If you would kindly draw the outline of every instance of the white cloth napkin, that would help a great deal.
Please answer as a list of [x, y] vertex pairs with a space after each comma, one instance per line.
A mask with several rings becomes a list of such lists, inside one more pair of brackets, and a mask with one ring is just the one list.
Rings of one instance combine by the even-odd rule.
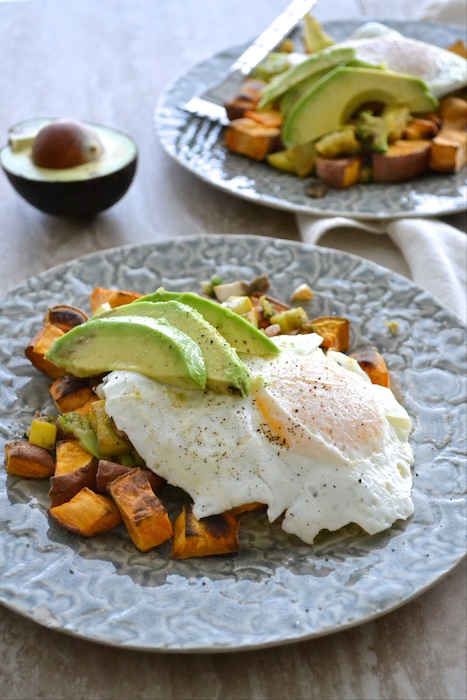
[[466, 7], [465, 0], [436, 0], [429, 5], [425, 10], [422, 18], [432, 22], [450, 24], [460, 24], [465, 25], [467, 12]]
[[[386, 234], [399, 249], [407, 265], [413, 280], [421, 287], [436, 296], [443, 305], [465, 321], [467, 320], [467, 237], [465, 233], [450, 225], [433, 219], [401, 219], [388, 222], [365, 222], [339, 217], [321, 219], [299, 214], [296, 219], [302, 240], [318, 245], [320, 239], [326, 232], [343, 227], [349, 227], [349, 237], [353, 229], [367, 232], [371, 234]], [[465, 0], [436, 0], [426, 6], [424, 19], [434, 22], [449, 22], [466, 25], [466, 13]]]
[[300, 214], [297, 221], [302, 240], [309, 243], [318, 244], [321, 237], [327, 232], [337, 228], [348, 227], [350, 236], [352, 231], [357, 229], [373, 234], [387, 234], [400, 250], [406, 262], [412, 278], [420, 287], [433, 294], [443, 305], [465, 321], [467, 320], [467, 235], [448, 224], [436, 220], [412, 219], [401, 219], [388, 222], [363, 222], [342, 217], [318, 218]]

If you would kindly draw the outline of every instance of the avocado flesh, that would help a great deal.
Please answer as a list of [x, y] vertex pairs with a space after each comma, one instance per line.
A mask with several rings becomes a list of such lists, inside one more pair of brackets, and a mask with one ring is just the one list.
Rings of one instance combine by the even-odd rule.
[[308, 52], [312, 54], [336, 43], [334, 39], [325, 32], [320, 22], [309, 13], [307, 13], [303, 18], [305, 38], [305, 43]]
[[260, 101], [258, 105], [259, 110], [269, 106], [284, 94], [288, 90], [324, 71], [329, 70], [339, 65], [345, 64], [355, 57], [355, 50], [348, 47], [343, 48], [329, 48], [309, 57], [302, 62], [276, 77], [271, 82], [264, 90]]
[[311, 142], [298, 147], [293, 147], [272, 153], [267, 156], [267, 161], [270, 165], [278, 170], [301, 177], [305, 177], [311, 174], [316, 163], [317, 155], [315, 143]]
[[[283, 94], [280, 101], [280, 110], [285, 120], [296, 103], [307, 93], [323, 78], [329, 75], [330, 72], [344, 66], [341, 64], [336, 66], [319, 71], [294, 85]], [[345, 65], [345, 67], [355, 67], [362, 68], [383, 69], [383, 66], [372, 65], [355, 58], [351, 58]]]
[[313, 85], [323, 78], [328, 72], [329, 72], [327, 69], [318, 72], [314, 75], [306, 79], [301, 81], [287, 90], [281, 97], [280, 102], [280, 111], [284, 119], [286, 119], [291, 110], [301, 97], [312, 89]]
[[334, 131], [346, 123], [359, 106], [370, 101], [378, 101], [387, 104], [405, 104], [412, 113], [423, 113], [437, 108], [439, 102], [430, 92], [423, 80], [406, 75], [382, 70], [378, 68], [339, 67], [330, 72], [301, 97], [290, 111], [283, 128], [283, 140], [288, 147], [294, 146], [313, 141], [327, 133]]
[[145, 301], [123, 305], [102, 313], [92, 318], [105, 318], [123, 316], [139, 316], [156, 319], [164, 319], [189, 336], [199, 345], [204, 358], [206, 369], [206, 388], [218, 393], [239, 392], [243, 397], [249, 393], [250, 383], [250, 377], [248, 369], [238, 356], [235, 350], [213, 326], [205, 320], [203, 316], [193, 308], [174, 300], [163, 302], [157, 302]]
[[191, 389], [204, 389], [206, 385], [206, 371], [203, 355], [197, 343], [185, 333], [176, 328], [166, 321], [136, 316], [124, 316], [92, 319], [74, 328], [56, 340], [47, 353], [47, 359], [77, 377], [94, 376], [116, 370], [126, 370], [138, 372], [160, 382], [172, 384]]
[[214, 301], [190, 292], [175, 292], [167, 291], [161, 288], [154, 293], [143, 297], [132, 303], [137, 304], [146, 301], [157, 302], [174, 300], [193, 308], [201, 314], [225, 339], [236, 351], [256, 355], [269, 355], [278, 353], [279, 349], [272, 340], [240, 315]]

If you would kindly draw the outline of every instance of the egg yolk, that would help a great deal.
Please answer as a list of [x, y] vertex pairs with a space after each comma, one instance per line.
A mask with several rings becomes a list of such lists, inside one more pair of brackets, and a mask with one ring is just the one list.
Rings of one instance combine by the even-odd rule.
[[283, 445], [300, 454], [314, 454], [318, 445], [338, 452], [345, 460], [357, 452], [361, 455], [370, 453], [377, 449], [384, 430], [384, 416], [380, 407], [359, 378], [346, 371], [334, 362], [324, 359], [323, 363], [309, 362], [305, 356], [288, 358], [286, 370], [266, 378], [265, 385], [258, 388], [255, 394], [255, 403], [267, 425], [270, 440], [274, 439]]

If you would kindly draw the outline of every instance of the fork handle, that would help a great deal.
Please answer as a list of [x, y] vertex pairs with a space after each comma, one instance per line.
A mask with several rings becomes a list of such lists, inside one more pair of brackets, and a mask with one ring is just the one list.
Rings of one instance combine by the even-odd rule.
[[245, 51], [235, 62], [231, 67], [229, 72], [239, 71], [243, 75], [249, 74], [254, 67], [291, 31], [296, 24], [315, 4], [318, 0], [294, 0]]

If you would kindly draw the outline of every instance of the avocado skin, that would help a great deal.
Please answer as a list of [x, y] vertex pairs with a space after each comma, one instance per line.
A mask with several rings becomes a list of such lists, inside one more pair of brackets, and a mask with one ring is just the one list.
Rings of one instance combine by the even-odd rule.
[[243, 397], [249, 393], [250, 385], [250, 377], [248, 369], [238, 356], [235, 350], [211, 324], [207, 322], [201, 314], [193, 308], [176, 300], [156, 302], [146, 301], [123, 305], [97, 315], [93, 319], [110, 317], [129, 316], [135, 315], [157, 319], [164, 319], [191, 337], [200, 347], [204, 357], [206, 368], [206, 388], [219, 393], [239, 392]]
[[324, 135], [340, 128], [360, 105], [368, 101], [380, 101], [386, 104], [406, 104], [411, 112], [427, 112], [437, 108], [439, 102], [431, 93], [424, 81], [410, 76], [382, 70], [378, 68], [339, 67], [330, 72], [301, 97], [290, 111], [283, 127], [283, 139], [286, 146], [290, 147], [313, 141]]
[[191, 292], [175, 292], [167, 291], [161, 288], [154, 293], [142, 297], [132, 302], [136, 304], [145, 301], [157, 302], [175, 300], [194, 308], [224, 337], [236, 351], [257, 355], [267, 355], [278, 354], [280, 351], [276, 344], [261, 331], [256, 328], [248, 321], [236, 313], [214, 301]]
[[137, 166], [137, 156], [132, 161], [119, 170], [105, 175], [87, 180], [60, 182], [31, 180], [11, 172], [3, 167], [5, 174], [16, 191], [28, 202], [33, 206], [47, 214], [75, 218], [86, 218], [94, 216], [117, 203], [128, 190], [133, 180]]
[[203, 356], [197, 343], [184, 333], [166, 321], [134, 316], [92, 319], [72, 329], [56, 340], [46, 354], [49, 360], [69, 373], [79, 377], [95, 376], [116, 370], [125, 370], [138, 372], [163, 383], [170, 383], [190, 389], [204, 389], [206, 385], [206, 370]]

